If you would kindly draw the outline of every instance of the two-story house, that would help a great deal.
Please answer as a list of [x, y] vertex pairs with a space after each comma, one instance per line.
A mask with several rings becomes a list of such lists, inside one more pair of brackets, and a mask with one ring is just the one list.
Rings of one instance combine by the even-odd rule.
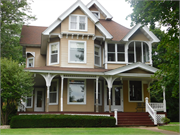
[[[152, 81], [151, 76], [158, 70], [152, 66], [152, 45], [160, 40], [149, 30], [147, 26], [142, 27], [139, 23], [131, 29], [125, 27], [112, 20], [113, 16], [96, 0], [92, 0], [88, 5], [84, 5], [80, 0], [78, 0], [52, 23], [49, 27], [31, 26], [24, 25], [22, 28], [22, 36], [20, 42], [24, 49], [24, 54], [26, 58], [26, 66], [25, 70], [34, 73], [34, 82], [35, 80], [33, 95], [32, 97], [27, 97], [26, 108], [26, 112], [110, 112], [117, 108], [119, 112], [136, 112], [139, 103], [145, 103], [145, 97], [150, 98], [150, 93], [147, 89], [151, 81]], [[163, 108], [165, 112], [165, 105]]]

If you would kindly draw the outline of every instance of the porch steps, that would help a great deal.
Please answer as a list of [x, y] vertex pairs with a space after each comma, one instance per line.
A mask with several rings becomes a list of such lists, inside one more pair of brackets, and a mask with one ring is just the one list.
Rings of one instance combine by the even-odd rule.
[[154, 126], [154, 124], [150, 117], [149, 118], [149, 114], [145, 112], [118, 112], [118, 126]]

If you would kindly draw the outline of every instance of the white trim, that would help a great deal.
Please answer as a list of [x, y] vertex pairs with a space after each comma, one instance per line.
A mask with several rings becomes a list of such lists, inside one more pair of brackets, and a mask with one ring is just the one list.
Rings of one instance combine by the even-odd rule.
[[98, 11], [90, 11], [94, 14], [94, 13], [98, 13], [98, 16], [94, 15], [99, 19], [100, 19], [100, 12]]
[[[101, 46], [96, 44], [94, 46], [94, 65], [100, 67], [101, 67]], [[95, 55], [95, 47], [98, 47], [99, 49], [99, 56]], [[99, 61], [100, 65], [95, 64], [95, 58], [96, 56], [99, 57]]]
[[142, 96], [142, 100], [140, 101], [130, 101], [130, 82], [129, 81], [137, 81], [135, 80], [128, 80], [128, 98], [128, 102], [144, 102], [144, 89], [143, 84], [146, 84], [142, 82], [144, 81], [140, 81], [142, 86], [141, 85], [142, 90], [141, 88]]
[[[44, 101], [45, 103], [44, 98], [44, 89], [42, 88], [35, 88], [35, 98], [34, 107], [34, 111], [44, 111]], [[42, 107], [39, 108], [35, 105], [37, 105], [36, 101], [37, 103], [37, 91], [42, 91]]]
[[[35, 62], [34, 61], [35, 61], [34, 57], [29, 57], [31, 58], [27, 58], [27, 68], [30, 67], [34, 67]], [[33, 60], [33, 65], [31, 66], [29, 66], [29, 60], [32, 59]]]
[[[50, 91], [51, 88], [49, 89], [49, 95], [50, 95], [50, 93], [56, 93], [56, 103], [50, 103], [50, 96], [49, 96], [49, 105], [58, 105], [58, 100], [59, 98], [58, 98], [58, 95], [59, 95], [59, 79], [54, 79], [51, 81], [51, 83], [56, 81], [57, 82], [57, 86], [56, 86], [57, 88], [56, 88], [56, 92], [52, 92]], [[50, 87], [51, 87], [51, 86]]]
[[[87, 58], [86, 50], [86, 45], [87, 47], [86, 43], [87, 45], [86, 41], [70, 40], [68, 42], [68, 63], [75, 63], [82, 64], [86, 63], [86, 56]], [[69, 43], [74, 42], [76, 43], [81, 42], [79, 43], [84, 43], [84, 61], [82, 62], [78, 62], [80, 61], [76, 62], [74, 61], [70, 61], [70, 46], [71, 44]]]
[[[72, 15], [69, 15], [69, 31], [88, 31], [88, 19], [86, 15], [70, 14]], [[71, 17], [73, 16], [77, 17], [77, 21], [76, 24], [77, 22], [76, 27], [78, 28], [74, 29], [71, 29]], [[80, 21], [80, 17], [85, 17], [85, 30], [80, 30], [79, 25]]]
[[26, 52], [26, 57], [27, 59], [27, 54], [30, 53], [34, 58], [35, 56], [35, 52], [30, 52]]
[[76, 105], [85, 105], [86, 103], [86, 89], [87, 91], [86, 86], [86, 79], [72, 79], [75, 80], [79, 80], [84, 81], [84, 102], [83, 103], [79, 103], [77, 102], [73, 103], [69, 102], [69, 81], [71, 80], [73, 80], [69, 78], [67, 82], [67, 87], [68, 85], [67, 90], [67, 104]]
[[[60, 45], [59, 42], [55, 42], [53, 43], [49, 43], [49, 65], [52, 65], [59, 64], [59, 55], [60, 51], [59, 46]], [[51, 46], [53, 45], [57, 45], [58, 47], [57, 60], [57, 62], [55, 63], [51, 63]]]
[[[27, 97], [26, 95], [26, 105], [25, 103], [26, 107], [27, 108], [32, 108], [33, 106], [33, 90], [32, 92], [32, 96], [31, 97]], [[27, 99], [30, 98], [31, 100], [31, 106], [27, 106]]]
[[87, 8], [89, 8], [94, 4], [99, 8], [100, 8], [101, 11], [106, 15], [106, 19], [112, 19], [113, 17], [100, 3], [96, 0], [92, 0], [91, 2], [87, 4]]
[[[102, 81], [99, 80], [98, 82], [98, 86], [100, 86], [100, 105], [98, 102], [98, 106], [102, 106]], [[94, 94], [96, 94], [96, 81], [94, 81]], [[96, 105], [96, 100], [94, 95], [94, 102], [95, 100], [94, 105]], [[98, 92], [98, 94], [99, 94], [99, 93]], [[98, 98], [99, 98], [99, 97], [98, 96]]]

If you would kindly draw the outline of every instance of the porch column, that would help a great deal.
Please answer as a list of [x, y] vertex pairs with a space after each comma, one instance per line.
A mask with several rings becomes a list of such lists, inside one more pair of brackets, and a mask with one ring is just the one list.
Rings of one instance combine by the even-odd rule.
[[65, 76], [61, 75], [61, 111], [63, 111], [63, 83], [64, 77]]
[[108, 87], [109, 89], [109, 113], [111, 113], [111, 88], [113, 87]]
[[96, 112], [98, 112], [98, 81], [99, 77], [96, 77]]
[[47, 86], [47, 96], [46, 103], [45, 108], [46, 106], [45, 111], [48, 112], [49, 110], [49, 90], [50, 86]]
[[105, 56], [104, 54], [105, 58], [105, 69], [107, 69], [107, 41], [105, 41]]
[[165, 92], [165, 86], [162, 86], [163, 92], [163, 100], [164, 108], [164, 112], [166, 112], [166, 105]]

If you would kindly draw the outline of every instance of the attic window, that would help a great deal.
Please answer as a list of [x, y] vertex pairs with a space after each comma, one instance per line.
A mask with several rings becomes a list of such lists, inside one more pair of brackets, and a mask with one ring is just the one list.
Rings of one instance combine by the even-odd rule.
[[99, 11], [92, 11], [93, 14], [99, 19], [100, 19], [100, 15]]
[[87, 16], [81, 15], [72, 15], [70, 16], [69, 17], [69, 30], [78, 31], [87, 31]]

